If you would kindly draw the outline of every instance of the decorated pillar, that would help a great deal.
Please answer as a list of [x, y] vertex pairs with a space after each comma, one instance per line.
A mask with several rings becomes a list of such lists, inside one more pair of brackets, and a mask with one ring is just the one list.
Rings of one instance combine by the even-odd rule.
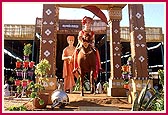
[[132, 67], [133, 72], [133, 76], [139, 79], [147, 79], [148, 75], [148, 69], [147, 54], [146, 37], [145, 29], [144, 16], [143, 5], [141, 4], [129, 4], [128, 7], [129, 12], [130, 30], [131, 41], [130, 42], [131, 50], [131, 54], [133, 61], [133, 69]]
[[109, 17], [111, 22], [110, 25], [110, 54], [111, 70], [111, 79], [117, 78], [121, 78], [121, 50], [120, 35], [120, 22], [122, 18], [122, 12], [121, 10], [123, 9], [119, 8], [110, 8], [109, 13]]
[[40, 42], [40, 60], [45, 58], [50, 62], [51, 66], [51, 68], [49, 72], [47, 73], [50, 75], [55, 75], [56, 67], [56, 46], [57, 40], [56, 42], [57, 35], [56, 37], [57, 33], [57, 27], [59, 11], [58, 7], [54, 4], [44, 4], [43, 7], [43, 14], [42, 31], [42, 38]]
[[[118, 93], [115, 93], [118, 89], [115, 90], [114, 88], [121, 88], [122, 86], [121, 82], [122, 82], [121, 75], [121, 51], [120, 34], [120, 22], [122, 18], [122, 8], [114, 7], [113, 7], [109, 9], [109, 18], [111, 22], [110, 25], [110, 52], [111, 74], [109, 81], [108, 95], [111, 96], [121, 96], [119, 95], [114, 95]], [[116, 81], [116, 80], [120, 80], [120, 81]]]
[[[131, 56], [133, 60], [132, 71], [134, 79], [131, 80], [131, 84], [132, 84], [130, 89], [130, 93], [128, 97], [128, 102], [131, 103], [133, 102], [136, 97], [135, 94], [135, 92], [139, 92], [137, 93], [140, 94], [141, 90], [145, 87], [148, 81], [148, 67], [147, 54], [146, 37], [145, 29], [144, 16], [143, 5], [141, 4], [129, 4], [128, 7], [129, 14], [129, 18], [130, 26], [129, 24], [130, 30], [130, 35], [131, 41], [130, 39], [131, 52]], [[149, 87], [153, 87], [153, 82], [151, 79], [148, 85]]]

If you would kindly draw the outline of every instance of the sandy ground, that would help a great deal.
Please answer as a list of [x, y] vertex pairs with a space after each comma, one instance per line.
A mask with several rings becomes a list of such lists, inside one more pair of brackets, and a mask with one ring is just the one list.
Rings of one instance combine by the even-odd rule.
[[8, 111], [5, 109], [7, 108], [14, 105], [15, 106], [25, 105], [29, 111], [130, 111], [132, 105], [127, 102], [127, 98], [125, 97], [109, 97], [105, 95], [107, 94], [95, 94], [97, 95], [91, 94], [86, 94], [82, 97], [81, 98], [80, 94], [68, 94], [70, 104], [69, 102], [69, 104], [65, 106], [66, 107], [61, 109], [58, 107], [53, 108], [55, 109], [51, 109], [51, 105], [46, 105], [48, 106], [44, 109], [35, 109], [33, 106], [32, 102], [28, 102], [29, 98], [21, 98], [5, 97], [4, 100], [3, 105], [4, 111]]

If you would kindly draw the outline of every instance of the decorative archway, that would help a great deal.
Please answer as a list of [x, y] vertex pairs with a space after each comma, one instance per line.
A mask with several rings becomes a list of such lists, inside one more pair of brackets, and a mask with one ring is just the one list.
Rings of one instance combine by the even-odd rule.
[[[143, 5], [141, 4], [133, 4], [129, 5], [129, 16], [130, 24], [131, 46], [131, 50], [132, 58], [134, 59], [133, 70], [133, 76], [143, 78], [141, 77], [146, 78], [148, 77], [147, 64], [147, 58], [145, 29], [144, 25]], [[118, 90], [122, 88], [121, 81], [122, 83], [121, 72], [121, 54], [120, 33], [120, 22], [122, 18], [122, 9], [127, 5], [125, 4], [93, 4], [101, 9], [110, 11], [109, 12], [109, 18], [111, 22], [110, 25], [110, 47], [111, 75], [109, 81], [109, 91], [108, 95], [113, 96], [113, 90]], [[45, 58], [49, 61], [51, 65], [51, 69], [48, 74], [54, 76], [56, 72], [56, 61], [57, 33], [57, 29], [59, 21], [59, 7], [74, 8], [79, 8], [87, 4], [70, 4], [72, 5], [66, 4], [44, 4], [43, 7], [43, 12], [42, 33], [42, 39], [40, 45], [40, 60], [44, 58]], [[119, 84], [117, 83], [121, 84], [119, 86], [113, 84]]]

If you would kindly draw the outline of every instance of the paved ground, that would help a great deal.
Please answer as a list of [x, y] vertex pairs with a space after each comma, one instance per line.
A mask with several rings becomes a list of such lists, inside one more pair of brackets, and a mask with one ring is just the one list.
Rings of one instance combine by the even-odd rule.
[[32, 102], [28, 102], [29, 98], [17, 98], [5, 97], [4, 102], [4, 111], [8, 111], [5, 109], [13, 105], [16, 106], [22, 105], [24, 104], [27, 108], [30, 111], [130, 111], [132, 105], [128, 103], [127, 102], [127, 98], [125, 97], [119, 97], [121, 98], [115, 97], [109, 97], [105, 95], [107, 94], [95, 94], [97, 95], [91, 94], [86, 94], [82, 97], [81, 98], [80, 94], [68, 94], [69, 98], [69, 105], [65, 106], [65, 108], [61, 109], [59, 107], [55, 107], [53, 110], [51, 109], [51, 105], [47, 105], [46, 109], [34, 109]]

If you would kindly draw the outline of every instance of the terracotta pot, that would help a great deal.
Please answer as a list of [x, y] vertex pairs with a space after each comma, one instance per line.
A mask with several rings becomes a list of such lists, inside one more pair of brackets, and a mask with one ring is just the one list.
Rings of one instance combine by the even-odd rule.
[[27, 80], [23, 80], [22, 82], [22, 86], [25, 87], [27, 86]]
[[24, 57], [23, 55], [24, 60], [29, 60], [29, 56], [24, 55]]
[[21, 66], [21, 62], [16, 62], [16, 68], [20, 68]]
[[[34, 98], [33, 103], [34, 107], [37, 109], [42, 109], [46, 108], [48, 101], [48, 99], [49, 93], [42, 93], [38, 96], [41, 98], [39, 99], [38, 98]], [[45, 104], [41, 105], [39, 103], [40, 100], [41, 99], [45, 102], [43, 103]]]
[[30, 95], [32, 91], [28, 90], [26, 90], [25, 94], [26, 92], [26, 97], [30, 97], [28, 96]]
[[23, 66], [24, 68], [28, 68], [29, 64], [29, 62], [23, 62]]
[[15, 85], [18, 86], [20, 85], [21, 81], [22, 80], [15, 80]]
[[33, 76], [33, 71], [28, 71], [27, 75], [31, 77]]
[[18, 76], [22, 76], [22, 71], [16, 71], [16, 75]]
[[127, 72], [129, 72], [129, 66], [122, 66], [122, 71]]
[[33, 68], [35, 62], [31, 61], [30, 63], [29, 61], [29, 67], [32, 68]]
[[124, 84], [124, 88], [127, 89], [129, 89], [129, 84]]

